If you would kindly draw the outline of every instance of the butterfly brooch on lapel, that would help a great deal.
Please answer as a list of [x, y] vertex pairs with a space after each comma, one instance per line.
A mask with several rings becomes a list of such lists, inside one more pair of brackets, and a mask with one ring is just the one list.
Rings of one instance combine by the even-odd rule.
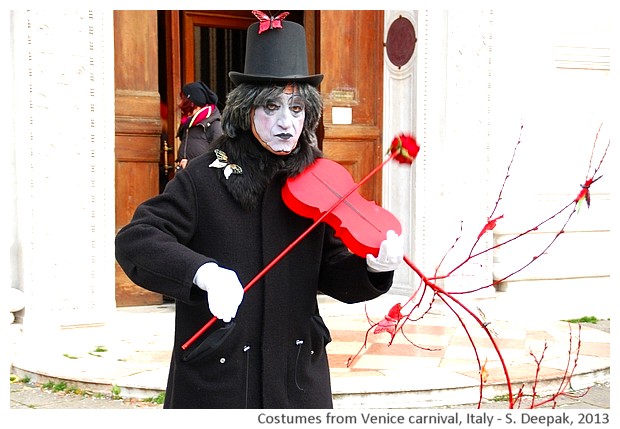
[[276, 28], [282, 28], [282, 22], [289, 14], [289, 12], [283, 12], [279, 14], [274, 17], [268, 15], [261, 11], [257, 10], [253, 10], [252, 12], [259, 20], [259, 26], [258, 35], [268, 30]]
[[223, 172], [226, 179], [228, 179], [231, 174], [242, 174], [242, 169], [239, 165], [235, 164], [229, 163], [228, 157], [225, 152], [219, 149], [214, 149], [217, 159], [210, 164], [209, 167], [224, 169]]

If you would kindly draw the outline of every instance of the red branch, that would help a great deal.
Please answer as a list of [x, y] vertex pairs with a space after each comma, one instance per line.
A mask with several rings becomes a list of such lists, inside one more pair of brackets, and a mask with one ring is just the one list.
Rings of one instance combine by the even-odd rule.
[[[601, 176], [594, 178], [598, 172], [607, 153], [611, 142], [609, 141], [596, 168], [590, 174], [595, 148], [602, 125], [596, 135], [585, 181], [578, 196], [555, 213], [508, 240], [476, 252], [474, 250], [485, 233], [494, 229], [497, 223], [504, 216], [495, 214], [500, 202], [515, 159], [517, 148], [521, 142], [521, 134], [516, 144], [503, 182], [494, 207], [472, 246], [468, 256], [445, 274], [439, 275], [439, 271], [447, 256], [456, 246], [461, 236], [457, 238], [436, 267], [434, 276], [428, 277], [405, 255], [404, 260], [420, 279], [421, 285], [405, 304], [396, 303], [384, 319], [375, 323], [367, 317], [372, 326], [367, 332], [364, 343], [356, 355], [350, 357], [346, 366], [350, 366], [367, 343], [368, 336], [373, 327], [376, 333], [387, 331], [391, 336], [388, 346], [392, 344], [396, 335], [400, 333], [404, 336], [404, 327], [405, 323], [421, 319], [430, 309], [435, 297], [439, 297], [455, 315], [464, 329], [473, 348], [480, 372], [480, 395], [478, 405], [479, 409], [482, 401], [482, 390], [486, 380], [486, 361], [482, 364], [474, 341], [462, 317], [457, 310], [459, 306], [482, 327], [492, 344], [501, 363], [507, 385], [510, 408], [520, 405], [523, 398], [523, 388], [513, 397], [509, 372], [501, 352], [487, 323], [457, 299], [454, 295], [471, 293], [497, 284], [504, 281], [525, 269], [546, 253], [564, 231], [583, 200], [590, 206], [590, 188]], [[540, 229], [540, 228], [567, 211], [569, 212], [560, 230], [553, 235], [549, 242], [528, 261], [500, 279], [494, 279], [492, 283], [468, 291], [450, 292], [438, 286], [435, 282], [449, 277], [474, 259]], [[562, 381], [557, 391], [551, 398], [540, 402], [535, 401], [541, 361], [544, 357], [545, 348], [540, 359], [531, 354], [537, 364], [531, 407], [534, 408], [556, 400], [560, 395], [565, 395], [576, 366], [581, 343], [579, 339], [575, 358], [571, 366], [572, 346], [572, 335], [571, 335], [568, 360]], [[433, 299], [421, 316], [417, 318], [412, 317], [413, 312], [419, 308], [427, 288], [433, 291]], [[401, 309], [414, 302], [412, 309], [407, 313], [403, 314]], [[416, 297], [421, 289], [422, 297]], [[410, 343], [415, 344], [407, 338]]]

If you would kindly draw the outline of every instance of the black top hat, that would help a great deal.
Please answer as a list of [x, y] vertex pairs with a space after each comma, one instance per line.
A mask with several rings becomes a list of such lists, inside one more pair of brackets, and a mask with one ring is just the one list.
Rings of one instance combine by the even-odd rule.
[[182, 87], [182, 91], [196, 106], [203, 107], [208, 104], [217, 104], [218, 100], [216, 93], [211, 90], [206, 84], [200, 81], [189, 83]]
[[292, 83], [296, 82], [307, 83], [317, 87], [323, 79], [323, 74], [308, 75], [308, 69], [305, 30], [301, 25], [293, 22], [283, 21], [282, 28], [272, 28], [259, 34], [259, 22], [252, 24], [248, 27], [244, 73], [234, 72], [229, 72], [229, 77], [235, 85], [242, 83]]

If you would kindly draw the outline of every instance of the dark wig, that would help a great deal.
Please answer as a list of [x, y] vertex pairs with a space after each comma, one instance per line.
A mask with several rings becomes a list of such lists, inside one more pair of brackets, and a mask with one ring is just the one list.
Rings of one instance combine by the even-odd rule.
[[[281, 94], [287, 85], [283, 84], [261, 85], [242, 83], [236, 87], [228, 94], [226, 105], [222, 114], [222, 125], [224, 134], [231, 138], [235, 138], [243, 132], [250, 130], [251, 126], [251, 117], [250, 113], [253, 107], [263, 106], [271, 99]], [[300, 142], [316, 146], [316, 130], [322, 113], [323, 103], [319, 91], [313, 86], [306, 83], [294, 83], [305, 107], [305, 117], [303, 130], [300, 137]]]

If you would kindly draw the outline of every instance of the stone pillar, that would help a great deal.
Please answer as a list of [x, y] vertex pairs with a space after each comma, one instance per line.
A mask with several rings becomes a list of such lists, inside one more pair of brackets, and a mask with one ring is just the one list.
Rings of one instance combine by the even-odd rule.
[[[491, 27], [491, 13], [482, 11], [459, 12], [439, 11], [390, 11], [386, 16], [386, 29], [396, 16], [409, 17], [414, 23], [417, 39], [413, 61], [398, 69], [386, 64], [384, 99], [390, 104], [384, 108], [386, 129], [384, 133], [387, 147], [394, 133], [403, 129], [413, 131], [422, 149], [411, 170], [407, 171], [391, 167], [384, 192], [390, 198], [389, 206], [404, 217], [405, 227], [412, 241], [407, 248], [414, 263], [428, 276], [433, 276], [440, 262], [439, 274], [445, 274], [466, 260], [489, 213], [489, 138]], [[468, 263], [436, 284], [452, 291], [464, 291], [490, 284], [492, 256], [489, 252]], [[400, 273], [397, 282], [409, 283], [411, 292], [418, 286], [414, 276], [404, 279]], [[493, 243], [490, 234], [479, 242], [477, 249], [489, 248]], [[495, 294], [492, 287], [475, 296]], [[458, 238], [458, 245], [451, 248]]]
[[70, 11], [51, 8], [11, 12], [13, 35], [11, 57], [6, 64], [13, 65], [13, 82], [15, 197], [15, 240], [11, 249], [12, 284], [26, 294], [23, 316], [24, 334], [44, 334], [52, 330], [69, 326], [104, 323], [115, 308], [114, 295], [114, 72], [112, 11]]
[[[415, 48], [412, 56], [405, 64], [393, 63], [390, 59], [388, 54], [384, 55], [384, 91], [383, 95], [384, 105], [383, 153], [386, 153], [394, 137], [401, 133], [416, 134], [414, 111], [415, 107], [417, 61]], [[390, 162], [383, 170], [383, 205], [389, 210], [400, 220], [405, 240], [406, 255], [412, 258], [418, 235], [414, 224], [415, 206], [415, 195], [414, 184], [417, 161], [413, 166], [401, 165], [396, 162]], [[416, 288], [414, 273], [407, 267], [396, 271], [394, 286], [392, 291], [411, 295]], [[385, 11], [384, 18], [384, 40], [387, 40], [390, 29], [399, 18], [408, 20], [417, 33], [417, 24], [414, 11]], [[407, 52], [407, 46], [403, 46], [401, 41], [393, 41], [402, 51]], [[396, 35], [402, 37], [403, 33]]]

